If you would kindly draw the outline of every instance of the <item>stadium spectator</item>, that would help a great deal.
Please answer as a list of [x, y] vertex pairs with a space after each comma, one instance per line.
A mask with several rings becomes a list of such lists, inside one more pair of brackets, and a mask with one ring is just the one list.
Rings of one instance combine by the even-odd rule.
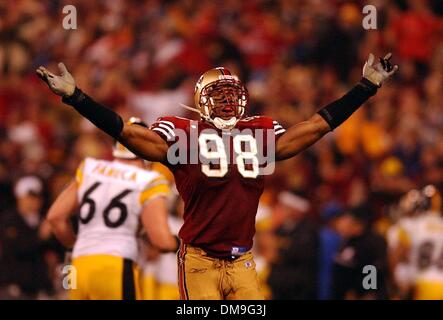
[[333, 202], [327, 205], [323, 210], [321, 216], [324, 225], [319, 232], [319, 247], [318, 252], [319, 256], [318, 269], [318, 278], [317, 282], [318, 288], [318, 293], [317, 298], [321, 300], [327, 300], [332, 298], [332, 287], [334, 260], [339, 248], [341, 240], [339, 235], [333, 228], [334, 219], [338, 216], [342, 209], [335, 203]]
[[23, 299], [37, 298], [41, 293], [48, 293], [52, 290], [48, 272], [47, 265], [44, 259], [45, 251], [45, 246], [51, 235], [50, 230], [47, 225], [41, 222], [41, 217], [43, 206], [43, 186], [41, 181], [35, 176], [25, 176], [16, 183], [14, 191], [17, 203], [16, 208], [3, 216], [0, 225], [0, 237], [3, 249], [2, 263], [0, 267], [0, 294], [2, 298]]
[[[387, 252], [385, 240], [379, 235], [372, 231], [370, 223], [372, 215], [368, 208], [364, 206], [360, 206], [350, 210], [346, 210], [335, 220], [334, 224], [337, 231], [344, 240], [335, 258], [333, 279], [332, 284], [332, 299], [385, 299], [388, 297], [386, 284], [388, 271]], [[376, 269], [376, 280], [370, 283], [376, 287], [369, 289], [363, 286], [363, 279], [367, 274], [363, 272], [365, 266], [374, 266]]]

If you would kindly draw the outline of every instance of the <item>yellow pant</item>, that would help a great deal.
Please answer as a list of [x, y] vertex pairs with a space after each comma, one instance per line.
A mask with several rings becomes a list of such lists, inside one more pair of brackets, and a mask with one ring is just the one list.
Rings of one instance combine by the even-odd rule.
[[157, 300], [156, 297], [156, 292], [157, 284], [154, 275], [150, 274], [146, 274], [142, 276], [141, 293], [142, 291], [142, 300]]
[[147, 274], [142, 277], [142, 300], [179, 300], [179, 293], [178, 289], [177, 284], [158, 283], [154, 276], [151, 274]]
[[140, 299], [139, 271], [137, 265], [133, 261], [120, 257], [108, 255], [92, 255], [90, 256], [84, 256], [75, 258], [71, 264], [75, 267], [76, 277], [76, 288], [70, 289], [70, 300], [131, 300]]
[[255, 264], [252, 253], [248, 252], [235, 260], [228, 260], [220, 259], [208, 256], [202, 249], [182, 244], [178, 253], [179, 286], [180, 296], [181, 300], [238, 300], [263, 300], [263, 296], [260, 290]]
[[438, 282], [424, 281], [418, 281], [415, 286], [414, 289], [414, 294], [413, 296], [415, 300], [443, 300], [443, 284]]
[[160, 300], [179, 300], [180, 297], [179, 294], [178, 288], [176, 284], [175, 285], [163, 283], [164, 284], [158, 284], [157, 291], [157, 299]]

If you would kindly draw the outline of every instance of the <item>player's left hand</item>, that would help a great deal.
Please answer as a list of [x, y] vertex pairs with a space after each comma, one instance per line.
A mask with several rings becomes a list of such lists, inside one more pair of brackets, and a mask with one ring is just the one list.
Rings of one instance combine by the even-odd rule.
[[363, 68], [363, 77], [379, 87], [381, 87], [382, 83], [387, 79], [393, 75], [398, 69], [398, 65], [392, 65], [390, 61], [392, 54], [388, 53], [384, 58], [379, 58], [379, 62], [376, 64], [374, 64], [374, 54], [370, 53], [368, 59]]

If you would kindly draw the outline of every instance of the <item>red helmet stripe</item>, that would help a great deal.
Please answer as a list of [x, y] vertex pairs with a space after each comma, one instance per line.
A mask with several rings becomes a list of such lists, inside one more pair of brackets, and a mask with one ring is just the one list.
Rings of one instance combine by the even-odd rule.
[[231, 72], [227, 69], [223, 67], [219, 67], [215, 68], [218, 69], [222, 74], [223, 75], [231, 75]]

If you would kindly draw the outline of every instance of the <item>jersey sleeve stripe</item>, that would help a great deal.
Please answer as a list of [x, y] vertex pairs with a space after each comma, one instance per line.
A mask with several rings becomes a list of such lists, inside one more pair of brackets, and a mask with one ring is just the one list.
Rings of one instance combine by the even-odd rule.
[[400, 228], [398, 232], [398, 239], [401, 244], [405, 246], [409, 246], [411, 242], [410, 238], [407, 232], [402, 228]]
[[175, 127], [174, 123], [170, 122], [172, 121], [160, 120], [159, 122], [163, 124], [168, 125], [170, 126], [172, 130], [176, 128]]
[[169, 133], [167, 133], [164, 129], [157, 127], [153, 128], [152, 130], [160, 133], [165, 136], [167, 140], [172, 140], [172, 138]]
[[162, 175], [159, 175], [153, 179], [145, 186], [144, 190], [147, 190], [151, 188], [160, 184], [168, 184], [168, 182], [166, 178]]
[[167, 181], [162, 178], [162, 180], [160, 180], [150, 183], [148, 187], [144, 190], [147, 190], [157, 186], [157, 185], [161, 185], [164, 184], [168, 185], [168, 181]]
[[280, 123], [274, 120], [273, 121], [274, 131], [276, 135], [278, 135], [284, 133], [286, 131]]
[[140, 196], [139, 200], [141, 205], [145, 205], [147, 201], [151, 200], [155, 197], [162, 195], [166, 195], [168, 194], [170, 190], [168, 185], [166, 184], [159, 184], [155, 186], [148, 189], [147, 189], [140, 194]]
[[275, 133], [276, 135], [284, 133], [286, 130], [282, 128], [283, 129], [276, 130]]
[[79, 187], [82, 184], [83, 180], [83, 172], [85, 164], [85, 160], [83, 160], [79, 166], [76, 171], [76, 180]]
[[175, 137], [175, 133], [174, 133], [173, 129], [169, 128], [171, 127], [165, 124], [161, 123], [160, 122], [159, 127], [166, 129], [169, 132], [172, 137]]

